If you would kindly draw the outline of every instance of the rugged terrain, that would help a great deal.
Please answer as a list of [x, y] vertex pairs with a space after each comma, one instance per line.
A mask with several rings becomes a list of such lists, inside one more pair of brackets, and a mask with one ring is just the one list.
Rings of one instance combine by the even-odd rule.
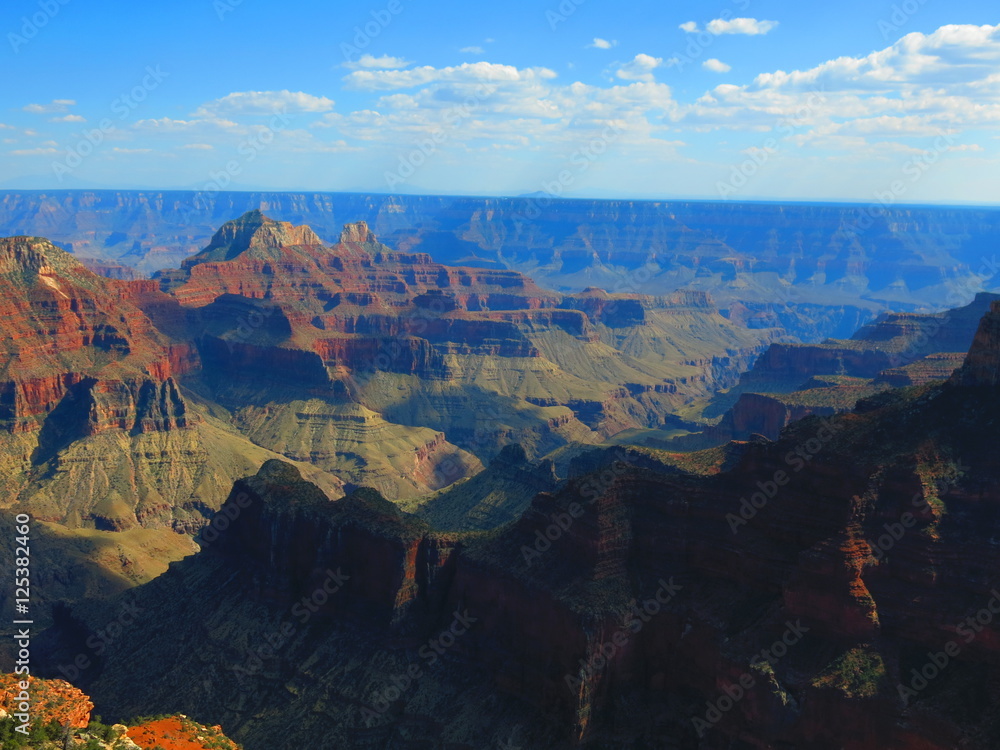
[[[161, 291], [180, 303], [187, 335], [194, 338], [200, 357], [197, 392], [227, 410], [233, 425], [259, 445], [334, 473], [352, 486], [376, 486], [394, 500], [437, 490], [479, 470], [507, 444], [516, 441], [534, 458], [571, 442], [595, 443], [625, 428], [655, 427], [679, 405], [729, 383], [780, 331], [748, 328], [722, 317], [706, 294], [694, 292], [655, 297], [590, 290], [573, 296], [541, 289], [529, 278], [512, 270], [445, 267], [424, 254], [397, 252], [380, 243], [364, 222], [346, 225], [337, 244], [326, 247], [310, 229], [274, 221], [255, 211], [224, 225], [205, 249], [183, 262], [182, 269], [157, 274]], [[146, 309], [165, 329], [175, 324], [176, 310]]]
[[[220, 727], [206, 727], [182, 715], [137, 719], [129, 726], [122, 724], [109, 726], [91, 718], [94, 705], [83, 692], [60, 679], [47, 680], [30, 677], [27, 681], [27, 690], [23, 692], [20, 677], [12, 674], [0, 674], [0, 747], [10, 750], [169, 750], [239, 750], [239, 746], [224, 736]], [[30, 724], [18, 716], [25, 692], [30, 704]], [[28, 728], [27, 734], [17, 731], [19, 726]]]
[[440, 489], [478, 470], [508, 442], [519, 442], [534, 457], [570, 442], [597, 442], [625, 428], [656, 427], [675, 406], [728, 383], [779, 333], [773, 329], [750, 329], [722, 317], [706, 294], [694, 292], [662, 297], [608, 294], [595, 289], [574, 296], [543, 290], [522, 274], [506, 270], [444, 267], [423, 253], [398, 253], [379, 243], [364, 223], [351, 224], [331, 249], [311, 231], [252, 213], [224, 225], [202, 251], [151, 281], [102, 278], [47, 240], [26, 237], [3, 240], [0, 280], [9, 303], [0, 400], [6, 504], [20, 503], [45, 520], [113, 530], [155, 525], [195, 532], [212, 510], [205, 498], [220, 498], [231, 481], [278, 454], [317, 468], [304, 470], [336, 495], [339, 483], [376, 486], [395, 499]]
[[529, 274], [542, 286], [563, 291], [580, 291], [592, 285], [611, 291], [660, 295], [684, 288], [709, 291], [726, 313], [757, 325], [781, 325], [804, 341], [848, 336], [880, 310], [946, 309], [964, 303], [977, 291], [997, 288], [1000, 211], [988, 208], [752, 203], [550, 200], [546, 196], [522, 198], [470, 198], [314, 193], [103, 191], [18, 191], [0, 193], [0, 233], [48, 236], [78, 254], [135, 267], [146, 273], [174, 266], [203, 247], [222, 222], [257, 208], [278, 219], [311, 225], [326, 242], [335, 241], [345, 223], [363, 220], [380, 236], [400, 250], [425, 252], [445, 264], [514, 269]]
[[[964, 360], [984, 314], [1000, 295], [980, 292], [969, 305], [935, 314], [885, 313], [856, 332], [849, 340], [828, 339], [816, 344], [773, 343], [741, 378], [737, 386], [715, 394], [709, 399], [679, 410], [689, 421], [674, 419], [674, 423], [685, 424], [695, 432], [666, 441], [654, 439], [647, 444], [665, 446], [675, 450], [706, 447], [732, 440], [744, 440], [756, 433], [774, 440], [785, 426], [808, 415], [827, 415], [852, 410], [857, 401], [893, 387], [919, 385], [948, 379]], [[699, 421], [710, 425], [699, 430]]]
[[[0, 239], [0, 294], [4, 300], [3, 339], [0, 356], [0, 506], [27, 508], [40, 520], [61, 522], [71, 527], [123, 530], [143, 526], [195, 531], [218, 506], [219, 493], [238, 476], [273, 456], [228, 427], [182, 390], [179, 380], [201, 368], [195, 343], [164, 332], [142, 310], [180, 307], [150, 281], [115, 281], [94, 275], [71, 255], [40, 238]], [[320, 478], [317, 470], [313, 476], [334, 493], [339, 482], [333, 477]]]
[[[888, 391], [862, 401], [850, 414], [799, 420], [775, 442], [762, 439], [688, 455], [624, 447], [579, 457], [567, 487], [537, 495], [520, 519], [487, 533], [438, 532], [366, 489], [333, 503], [286, 462], [270, 461], [255, 476], [236, 482], [227, 503], [237, 517], [217, 541], [125, 597], [150, 613], [130, 627], [80, 679], [103, 712], [125, 714], [149, 703], [221, 725], [252, 750], [290, 742], [322, 747], [597, 747], [891, 749], [993, 748], [1000, 737], [995, 689], [1000, 661], [995, 616], [1000, 610], [995, 532], [1000, 501], [1000, 472], [992, 437], [1000, 424], [1000, 305], [991, 306], [961, 369], [950, 381]], [[107, 607], [83, 605], [66, 614], [46, 638], [50, 668], [73, 656], [90, 631], [106, 622]], [[140, 667], [157, 678], [137, 685], [127, 678]]]

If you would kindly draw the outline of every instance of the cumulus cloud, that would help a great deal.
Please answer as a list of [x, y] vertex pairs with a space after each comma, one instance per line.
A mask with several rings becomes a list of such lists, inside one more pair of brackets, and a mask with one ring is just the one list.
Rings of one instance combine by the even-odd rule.
[[464, 47], [459, 50], [460, 53], [469, 54], [484, 54], [485, 50], [483, 47], [474, 45]]
[[50, 155], [59, 153], [58, 149], [51, 147], [41, 147], [37, 148], [12, 150], [9, 153], [16, 156], [35, 156]]
[[947, 134], [959, 134], [971, 128], [1000, 128], [1000, 24], [995, 26], [949, 25], [930, 33], [912, 32], [890, 46], [861, 57], [839, 57], [805, 70], [779, 71], [758, 75], [751, 84], [740, 86], [725, 84], [712, 89], [677, 115], [679, 123], [704, 131], [719, 129], [776, 131], [793, 136], [799, 145], [847, 150], [861, 148], [871, 139], [925, 139]]
[[48, 114], [66, 112], [70, 106], [74, 106], [77, 101], [69, 99], [56, 99], [47, 104], [39, 104], [35, 103], [29, 104], [23, 107], [23, 111], [35, 114]]
[[653, 71], [663, 64], [663, 59], [642, 53], [638, 53], [632, 61], [621, 66], [616, 73], [617, 77], [623, 80], [652, 82], [654, 80]]
[[712, 72], [721, 73], [726, 73], [731, 70], [731, 66], [715, 58], [706, 59], [702, 64], [703, 68]]
[[602, 38], [594, 37], [592, 44], [588, 45], [588, 48], [592, 48], [606, 50], [614, 47], [618, 44], [617, 40], [606, 40]]
[[326, 97], [313, 95], [302, 92], [283, 91], [257, 91], [233, 92], [221, 98], [203, 104], [194, 113], [195, 117], [215, 117], [220, 115], [259, 114], [273, 114], [277, 112], [312, 113], [328, 112], [334, 108], [334, 101]]
[[694, 21], [689, 21], [679, 25], [680, 29], [688, 33], [697, 33], [699, 30], [698, 24]]
[[238, 124], [231, 120], [215, 117], [209, 117], [202, 119], [181, 120], [167, 117], [143, 119], [136, 122], [133, 127], [134, 129], [161, 133], [173, 133], [189, 131], [206, 127], [225, 130], [234, 130], [239, 128]]
[[847, 90], [897, 92], [903, 87], [926, 86], [941, 86], [952, 91], [961, 86], [974, 86], [982, 95], [997, 94], [1000, 82], [996, 72], [1000, 61], [1000, 24], [994, 26], [950, 25], [942, 27], [930, 34], [915, 32], [908, 34], [891, 46], [862, 57], [840, 57], [804, 71], [779, 71], [759, 75], [753, 83], [757, 88], [784, 89], [827, 87]]
[[363, 71], [355, 71], [344, 77], [347, 88], [373, 91], [412, 88], [437, 83], [500, 84], [542, 80], [556, 78], [556, 73], [546, 68], [535, 68], [519, 69], [513, 66], [486, 62], [477, 62], [441, 68], [430, 66], [423, 66], [407, 70]]
[[365, 53], [356, 61], [351, 61], [343, 63], [343, 67], [354, 70], [363, 69], [396, 69], [408, 67], [412, 63], [402, 58], [386, 55], [378, 56], [378, 57]]
[[706, 30], [714, 35], [732, 34], [751, 35], [765, 35], [779, 25], [777, 21], [759, 20], [752, 18], [745, 18], [723, 19], [711, 20], [706, 26]]
[[394, 149], [432, 137], [441, 150], [469, 153], [558, 150], [568, 153], [605, 132], [612, 124], [621, 131], [616, 144], [647, 150], [648, 154], [672, 156], [680, 144], [662, 137], [670, 129], [661, 122], [664, 115], [674, 116], [677, 105], [668, 86], [650, 81], [638, 81], [605, 87], [578, 82], [559, 84], [554, 73], [545, 69], [520, 69], [483, 63], [477, 66], [402, 71], [362, 79], [365, 86], [386, 92], [368, 108], [348, 113], [328, 113], [312, 127], [336, 130], [345, 140]]

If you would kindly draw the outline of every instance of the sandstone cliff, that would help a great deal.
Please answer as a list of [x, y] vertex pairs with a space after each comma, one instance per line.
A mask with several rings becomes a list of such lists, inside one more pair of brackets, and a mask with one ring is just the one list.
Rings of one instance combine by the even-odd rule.
[[[521, 519], [490, 535], [437, 533], [368, 492], [331, 504], [289, 467], [275, 462], [233, 488], [227, 507], [243, 507], [224, 538], [137, 591], [139, 604], [169, 616], [149, 617], [110, 649], [91, 685], [95, 698], [121, 712], [150, 701], [220, 722], [253, 750], [283, 736], [293, 743], [321, 731], [331, 744], [395, 743], [414, 736], [435, 747], [449, 741], [475, 747], [513, 739], [527, 747], [622, 747], [668, 741], [689, 748], [729, 748], [738, 740], [753, 746], [904, 750], [921, 738], [924, 748], [988, 748], [996, 745], [997, 705], [969, 696], [989, 694], [1000, 664], [993, 609], [1000, 608], [994, 531], [1000, 476], [989, 436], [1000, 418], [994, 386], [953, 383], [887, 392], [862, 401], [854, 413], [795, 422], [776, 443], [764, 440], [686, 456], [645, 449], [616, 448], [578, 460], [567, 488], [537, 495]], [[98, 610], [81, 607], [49, 644], [56, 661], [61, 641], [100, 623]], [[166, 679], [122, 690], [121, 678], [141, 662]], [[977, 360], [993, 356], [1000, 342], [980, 340]]]
[[211, 398], [232, 411], [232, 425], [262, 446], [338, 474], [352, 486], [375, 485], [394, 499], [411, 497], [441, 488], [475, 472], [510, 442], [520, 443], [533, 458], [571, 442], [593, 443], [627, 428], [655, 426], [677, 405], [728, 383], [778, 332], [772, 329], [749, 330], [722, 317], [709, 296], [699, 291], [659, 297], [589, 291], [576, 297], [543, 290], [525, 275], [504, 269], [442, 266], [425, 253], [400, 252], [383, 245], [364, 222], [346, 225], [337, 244], [328, 248], [308, 229], [274, 221], [257, 210], [223, 226], [205, 249], [184, 262], [182, 269], [158, 274], [161, 290], [182, 304], [179, 312], [154, 299], [144, 307], [163, 330], [183, 327], [196, 337], [202, 368], [198, 376]]
[[[165, 526], [192, 532], [205, 523], [218, 506], [218, 491], [274, 454], [251, 444], [207, 413], [202, 403], [186, 394], [180, 381], [202, 367], [195, 343], [185, 336], [183, 312], [150, 281], [115, 281], [97, 276], [63, 250], [40, 238], [21, 237], [0, 240], [0, 292], [5, 304], [0, 363], [0, 506], [27, 509], [40, 519], [105, 530]], [[337, 479], [316, 477], [335, 494]]]

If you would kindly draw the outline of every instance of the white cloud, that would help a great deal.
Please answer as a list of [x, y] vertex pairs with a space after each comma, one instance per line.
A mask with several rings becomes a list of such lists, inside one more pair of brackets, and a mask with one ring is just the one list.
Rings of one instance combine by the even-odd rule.
[[[411, 86], [412, 90], [391, 92], [377, 99], [371, 107], [346, 114], [329, 113], [312, 127], [335, 130], [348, 142], [365, 144], [366, 149], [386, 148], [393, 153], [433, 136], [441, 151], [440, 160], [467, 158], [469, 154], [524, 151], [534, 154], [570, 153], [603, 134], [613, 122], [622, 132], [614, 143], [647, 150], [643, 158], [664, 155], [671, 158], [679, 144], [661, 137], [669, 128], [661, 123], [664, 115], [674, 115], [677, 106], [667, 85], [643, 81], [604, 87], [575, 82], [567, 85], [556, 83], [551, 72], [511, 69], [491, 77], [497, 83], [479, 84], [465, 72], [446, 69], [431, 72], [411, 71], [430, 83]], [[413, 80], [391, 77], [394, 87]], [[390, 83], [383, 77], [377, 85], [384, 88]]]
[[594, 37], [592, 44], [588, 45], [588, 48], [592, 48], [606, 50], [614, 47], [618, 44], [617, 40], [606, 40], [602, 38]]
[[384, 55], [378, 57], [365, 53], [356, 61], [345, 62], [342, 66], [353, 70], [364, 69], [395, 69], [408, 67], [412, 63], [402, 58]]
[[995, 26], [947, 25], [929, 34], [911, 32], [892, 45], [862, 57], [839, 57], [806, 70], [778, 71], [758, 75], [750, 85], [723, 84], [712, 89], [693, 104], [677, 110], [675, 123], [705, 132], [720, 129], [767, 132], [775, 131], [800, 146], [872, 154], [918, 152], [939, 136], [958, 136], [971, 129], [1000, 128], [1000, 24]]
[[486, 50], [482, 47], [473, 45], [464, 47], [459, 50], [460, 53], [469, 54], [484, 54]]
[[477, 62], [442, 68], [424, 66], [408, 70], [378, 71], [355, 71], [344, 77], [347, 88], [375, 91], [409, 88], [437, 83], [502, 84], [544, 80], [556, 77], [556, 73], [546, 68], [519, 69], [513, 66], [484, 62]]
[[653, 73], [655, 69], [663, 64], [663, 59], [651, 56], [643, 53], [638, 53], [632, 61], [621, 66], [616, 73], [617, 77], [623, 80], [652, 82], [654, 80]]
[[988, 96], [992, 87], [994, 97], [998, 92], [997, 68], [1000, 63], [1000, 24], [993, 26], [948, 25], [928, 35], [918, 32], [908, 34], [891, 46], [861, 58], [841, 57], [824, 63], [806, 71], [776, 72], [758, 76], [754, 83], [759, 88], [785, 89], [825, 87], [863, 92], [899, 92], [901, 88], [914, 86], [943, 87], [939, 94], [954, 93], [957, 86], [975, 86], [980, 96]]
[[42, 147], [38, 148], [13, 150], [8, 153], [18, 156], [32, 156], [51, 155], [59, 153], [58, 149], [53, 147]]
[[23, 107], [23, 111], [35, 114], [49, 114], [66, 112], [69, 107], [76, 104], [76, 100], [66, 99], [57, 99], [47, 104], [39, 104], [35, 103], [29, 104]]
[[327, 97], [316, 96], [302, 92], [283, 91], [259, 91], [233, 92], [221, 98], [203, 104], [195, 111], [194, 116], [204, 118], [222, 115], [255, 114], [273, 114], [279, 112], [305, 113], [310, 112], [327, 112], [333, 109], [335, 102]]
[[767, 20], [762, 21], [752, 18], [735, 18], [733, 19], [714, 19], [707, 24], [706, 29], [713, 35], [733, 34], [752, 35], [764, 35], [778, 26], [778, 22]]
[[702, 65], [703, 68], [712, 72], [721, 73], [726, 73], [731, 70], [731, 66], [715, 58], [711, 58], [704, 61]]
[[680, 29], [688, 33], [697, 33], [699, 30], [698, 24], [694, 21], [689, 21], [679, 25]]
[[82, 123], [87, 121], [85, 118], [79, 115], [73, 114], [70, 114], [59, 117], [50, 118], [50, 122]]
[[153, 150], [149, 148], [127, 148], [115, 147], [111, 149], [112, 152], [122, 154], [136, 154], [149, 153]]
[[228, 130], [235, 130], [239, 128], [238, 123], [224, 118], [212, 118], [185, 120], [163, 117], [139, 120], [133, 125], [134, 129], [163, 133], [185, 132], [206, 127]]
[[215, 148], [211, 144], [201, 143], [189, 143], [181, 146], [182, 149], [195, 150], [211, 150]]

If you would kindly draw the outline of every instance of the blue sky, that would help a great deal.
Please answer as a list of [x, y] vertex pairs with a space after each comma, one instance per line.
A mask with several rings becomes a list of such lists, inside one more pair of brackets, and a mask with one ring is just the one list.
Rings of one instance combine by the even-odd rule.
[[746, 0], [611, 3], [594, 0], [476, 3], [435, 0], [378, 0], [353, 3], [253, 0], [172, 0], [171, 4], [71, 0], [8, 0], [0, 18], [0, 187], [122, 187], [307, 190], [517, 195], [539, 191], [572, 197], [773, 199], [1000, 203], [1000, 20], [995, 0], [851, 0], [835, 3]]

